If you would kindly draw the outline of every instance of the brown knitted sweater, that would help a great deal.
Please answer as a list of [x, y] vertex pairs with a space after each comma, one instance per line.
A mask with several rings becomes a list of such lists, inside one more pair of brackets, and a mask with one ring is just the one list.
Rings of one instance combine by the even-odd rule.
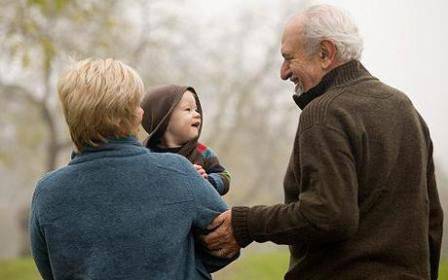
[[284, 179], [285, 203], [272, 206], [236, 207], [232, 208], [232, 222], [234, 233], [239, 244], [244, 247], [253, 241], [262, 242], [270, 241], [290, 245], [291, 254], [289, 270], [284, 279], [437, 279], [437, 274], [441, 244], [443, 215], [439, 200], [435, 181], [432, 154], [432, 144], [427, 126], [406, 95], [384, 84], [370, 75], [360, 62], [352, 61], [334, 69], [324, 77], [320, 84], [303, 95], [293, 97], [302, 110], [289, 166]]

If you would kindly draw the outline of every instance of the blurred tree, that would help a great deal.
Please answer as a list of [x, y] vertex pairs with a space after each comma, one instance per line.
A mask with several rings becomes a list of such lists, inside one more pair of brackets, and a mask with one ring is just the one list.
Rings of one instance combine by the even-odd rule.
[[175, 62], [166, 61], [163, 65], [171, 65], [169, 78], [176, 78], [181, 83], [194, 85], [202, 100], [205, 120], [202, 141], [216, 150], [221, 159], [232, 174], [231, 191], [226, 199], [232, 204], [269, 203], [282, 201], [282, 178], [287, 164], [299, 113], [290, 95], [284, 90], [290, 85], [280, 80], [279, 73], [281, 60], [280, 49], [280, 39], [284, 20], [289, 11], [280, 9], [276, 15], [270, 18], [262, 17], [251, 9], [242, 7], [234, 19], [230, 20], [224, 29], [221, 19], [210, 19], [206, 24], [191, 22], [180, 32], [186, 35], [186, 40], [180, 40], [177, 50], [183, 53]]
[[0, 83], [0, 93], [4, 102], [15, 100], [23, 105], [38, 108], [40, 112], [40, 120], [45, 124], [46, 132], [46, 170], [52, 170], [57, 167], [57, 159], [60, 152], [72, 146], [67, 137], [67, 133], [63, 129], [63, 124], [56, 96], [56, 83], [57, 77], [71, 55], [75, 58], [96, 57], [117, 57], [124, 60], [134, 66], [138, 66], [147, 49], [158, 49], [162, 47], [163, 41], [150, 41], [151, 30], [160, 28], [164, 30], [171, 28], [174, 21], [169, 14], [161, 15], [159, 20], [150, 22], [150, 6], [159, 1], [134, 1], [132, 8], [120, 1], [105, 1], [93, 0], [89, 1], [71, 0], [47, 1], [43, 0], [23, 1], [3, 1], [0, 13], [0, 47], [5, 51], [2, 55]]
[[[135, 67], [141, 75], [147, 87], [157, 84], [168, 83], [190, 84], [199, 91], [205, 113], [204, 134], [201, 141], [215, 149], [225, 165], [232, 173], [233, 180], [230, 193], [225, 199], [232, 204], [270, 203], [280, 201], [282, 196], [281, 184], [298, 120], [299, 112], [286, 90], [290, 85], [281, 81], [278, 74], [281, 61], [279, 50], [282, 24], [289, 11], [280, 9], [269, 18], [249, 7], [242, 7], [223, 25], [223, 19], [210, 17], [208, 22], [190, 12], [185, 1], [159, 1], [141, 0], [132, 2], [91, 0], [39, 1], [14, 1], [0, 0], [0, 91], [0, 124], [4, 130], [0, 137], [0, 171], [7, 170], [7, 178], [0, 183], [1, 200], [16, 208], [25, 208], [29, 203], [32, 190], [31, 186], [44, 170], [51, 170], [68, 161], [71, 144], [56, 97], [56, 81], [70, 54], [76, 58], [95, 57], [116, 57]], [[23, 217], [24, 210], [14, 216]]]
[[40, 118], [46, 129], [46, 135], [43, 140], [46, 144], [46, 170], [51, 170], [57, 167], [57, 158], [60, 151], [72, 145], [61, 130], [61, 119], [55, 96], [55, 71], [59, 68], [61, 60], [68, 54], [84, 56], [92, 50], [98, 52], [111, 46], [119, 39], [114, 32], [118, 25], [117, 13], [116, 9], [117, 1], [77, 1], [73, 0], [43, 1], [33, 0], [35, 1], [3, 1], [1, 13], [0, 43], [3, 51], [2, 58], [2, 73], [0, 81], [0, 88], [3, 102], [20, 101], [24, 106], [39, 108]]
[[[128, 43], [129, 37], [133, 35], [133, 24], [130, 16], [123, 12], [123, 1], [84, 1], [70, 0], [48, 1], [6, 1], [2, 0], [0, 15], [0, 113], [3, 132], [0, 136], [0, 169], [7, 170], [8, 175], [0, 184], [1, 199], [0, 206], [8, 210], [8, 214], [19, 219], [20, 223], [12, 225], [3, 223], [11, 220], [0, 221], [2, 231], [6, 230], [13, 233], [10, 237], [11, 241], [1, 245], [0, 256], [14, 255], [14, 251], [27, 252], [24, 245], [15, 246], [17, 242], [24, 243], [28, 238], [22, 238], [7, 228], [18, 225], [23, 230], [25, 221], [30, 198], [31, 186], [43, 172], [55, 169], [59, 165], [58, 160], [64, 152], [64, 162], [67, 161], [72, 144], [68, 137], [56, 96], [56, 81], [60, 71], [68, 61], [68, 56], [81, 57], [95, 56], [106, 57], [118, 57], [129, 51], [133, 51], [133, 45]], [[134, 3], [142, 4], [142, 1]]]

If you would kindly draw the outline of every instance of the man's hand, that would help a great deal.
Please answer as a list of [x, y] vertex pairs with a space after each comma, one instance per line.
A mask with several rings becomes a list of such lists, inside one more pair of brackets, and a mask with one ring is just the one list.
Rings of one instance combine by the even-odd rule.
[[231, 258], [239, 252], [240, 248], [235, 238], [233, 233], [233, 229], [231, 223], [231, 210], [228, 210], [216, 217], [208, 227], [209, 230], [214, 230], [201, 238], [209, 250], [211, 250], [213, 255], [221, 257]]
[[207, 173], [206, 172], [201, 165], [194, 164], [194, 166], [197, 172], [205, 179], [209, 178], [208, 177]]

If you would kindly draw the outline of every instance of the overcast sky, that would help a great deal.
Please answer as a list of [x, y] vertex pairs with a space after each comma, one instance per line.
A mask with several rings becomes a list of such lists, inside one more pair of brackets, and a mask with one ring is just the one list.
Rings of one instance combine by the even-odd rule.
[[371, 72], [383, 81], [407, 93], [426, 120], [430, 128], [435, 145], [436, 158], [441, 161], [446, 171], [448, 167], [448, 112], [447, 108], [448, 98], [447, 86], [443, 86], [443, 81], [448, 79], [447, 73], [445, 68], [448, 64], [448, 20], [446, 13], [448, 6], [447, 1], [439, 0], [418, 1], [400, 0], [382, 0], [368, 1], [346, 0], [333, 0], [331, 1], [314, 1], [317, 2], [338, 5], [348, 10], [357, 23], [364, 38], [365, 48], [362, 61]]
[[[372, 74], [384, 82], [405, 92], [411, 99], [428, 123], [433, 139], [435, 147], [436, 160], [442, 165], [444, 170], [448, 170], [448, 132], [447, 87], [443, 85], [443, 81], [448, 79], [444, 66], [448, 64], [448, 19], [445, 15], [448, 10], [448, 1], [440, 0], [429, 0], [425, 1], [411, 0], [328, 0], [326, 1], [307, 1], [311, 3], [323, 3], [332, 4], [343, 8], [349, 12], [357, 24], [364, 39], [364, 50], [362, 61]], [[276, 9], [285, 3], [278, 0], [248, 0], [244, 1], [234, 0], [222, 1], [190, 0], [187, 5], [205, 20], [209, 17], [233, 17], [235, 9], [249, 6], [255, 15], [267, 19], [279, 14]], [[300, 1], [292, 1], [290, 8], [291, 14], [300, 7]], [[229, 27], [223, 22], [223, 28]]]

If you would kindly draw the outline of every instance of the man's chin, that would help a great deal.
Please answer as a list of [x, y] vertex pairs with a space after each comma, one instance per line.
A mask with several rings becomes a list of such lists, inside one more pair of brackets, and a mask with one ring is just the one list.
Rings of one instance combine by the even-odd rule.
[[295, 85], [294, 91], [296, 95], [301, 96], [304, 92], [303, 86], [300, 84], [296, 84], [298, 85]]
[[294, 91], [297, 96], [300, 96], [304, 94], [304, 91], [302, 89], [298, 89], [297, 91], [297, 89]]

